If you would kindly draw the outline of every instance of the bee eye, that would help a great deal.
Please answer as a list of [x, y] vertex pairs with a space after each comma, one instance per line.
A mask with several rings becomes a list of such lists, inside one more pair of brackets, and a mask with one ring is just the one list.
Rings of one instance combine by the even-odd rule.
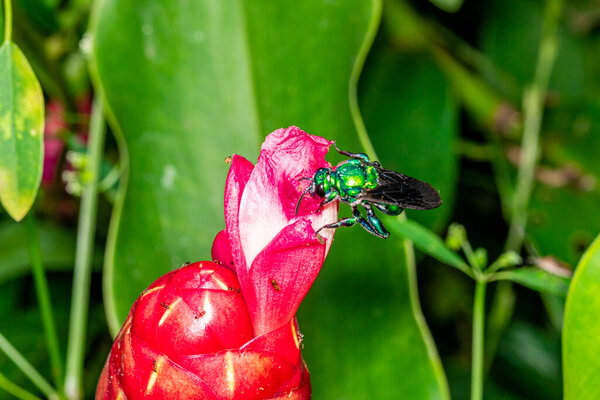
[[325, 193], [324, 186], [321, 182], [321, 184], [316, 185], [315, 190], [315, 194], [320, 197], [325, 197]]

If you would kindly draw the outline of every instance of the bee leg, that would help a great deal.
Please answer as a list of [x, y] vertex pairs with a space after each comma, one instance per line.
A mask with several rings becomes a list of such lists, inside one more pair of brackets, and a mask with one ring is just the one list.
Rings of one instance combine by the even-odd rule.
[[373, 207], [374, 206], [381, 211], [388, 215], [397, 216], [395, 215], [400, 215], [404, 209], [396, 205], [379, 203], [372, 203]]
[[[333, 229], [341, 227], [349, 227], [359, 223], [365, 230], [374, 235], [381, 238], [387, 238], [390, 234], [384, 229], [382, 224], [376, 216], [370, 206], [365, 206], [368, 215], [367, 220], [363, 217], [357, 207], [353, 205], [352, 209], [353, 217], [345, 218], [333, 223], [325, 225], [317, 230], [314, 234], [318, 234], [323, 229]], [[368, 216], [370, 212], [371, 217]]]
[[370, 159], [369, 158], [366, 154], [362, 153], [356, 153], [348, 152], [341, 150], [337, 147], [337, 144], [333, 140], [333, 144], [335, 148], [338, 153], [354, 159], [358, 159], [363, 161], [367, 163], [371, 163]]
[[362, 204], [366, 211], [367, 215], [366, 221], [362, 220], [366, 223], [361, 222], [361, 225], [371, 233], [377, 236], [382, 238], [386, 238], [390, 235], [379, 218], [376, 215], [371, 204], [362, 202], [364, 203]]
[[337, 192], [333, 191], [332, 191], [330, 195], [322, 200], [317, 210], [317, 212], [321, 211], [323, 207], [331, 202], [337, 198], [338, 196]]
[[353, 216], [347, 218], [341, 219], [336, 222], [325, 225], [318, 229], [315, 233], [317, 235], [321, 230], [326, 229], [335, 229], [341, 227], [350, 227], [354, 225], [359, 222], [362, 224], [363, 223], [359, 221], [364, 220], [364, 219], [360, 213], [356, 206], [352, 206], [352, 210]]

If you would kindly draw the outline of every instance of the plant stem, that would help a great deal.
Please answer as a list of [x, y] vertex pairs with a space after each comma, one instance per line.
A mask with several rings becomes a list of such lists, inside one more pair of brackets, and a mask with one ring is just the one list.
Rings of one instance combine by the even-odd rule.
[[473, 311], [472, 344], [472, 365], [471, 388], [471, 400], [483, 400], [484, 362], [484, 329], [485, 305], [486, 281], [476, 281]]
[[[539, 154], [539, 139], [544, 107], [544, 102], [551, 73], [556, 56], [557, 46], [557, 39], [556, 35], [562, 7], [562, 0], [546, 0], [542, 35], [536, 67], [532, 82], [523, 95], [523, 106], [524, 122], [520, 161], [516, 187], [511, 200], [509, 231], [505, 246], [505, 250], [519, 251], [524, 240], [527, 221], [527, 211], [533, 187], [535, 169]], [[515, 297], [511, 282], [505, 281], [498, 284], [491, 307], [490, 320], [494, 321], [488, 328], [487, 346], [488, 352], [488, 366], [493, 358], [502, 333], [510, 321], [515, 303]]]
[[467, 238], [462, 244], [462, 249], [470, 266], [473, 271], [481, 271], [482, 267], [477, 263], [472, 247]]
[[35, 218], [32, 211], [25, 217], [25, 224], [28, 248], [31, 262], [37, 298], [42, 318], [43, 325], [50, 357], [50, 361], [55, 382], [57, 388], [61, 386], [63, 381], [63, 371], [59, 345], [48, 286], [43, 265], [40, 246]]
[[65, 387], [65, 393], [69, 399], [80, 399], [82, 395], [82, 381], [83, 363], [85, 351], [85, 338], [91, 274], [91, 269], [97, 213], [98, 189], [98, 181], [105, 137], [105, 127], [102, 108], [102, 99], [97, 97], [93, 104], [89, 135], [89, 144], [86, 162], [87, 171], [90, 178], [84, 185], [81, 200], [81, 206], [79, 216], [75, 265], [73, 283], [73, 289], [67, 351]]
[[357, 92], [358, 88], [358, 83], [365, 61], [378, 30], [382, 11], [382, 1], [373, 1], [373, 12], [374, 14], [365, 37], [358, 54], [352, 70], [349, 82], [349, 105], [351, 114], [356, 130], [358, 138], [365, 153], [373, 160], [377, 160], [377, 156], [373, 145], [369, 137], [363, 120], [360, 111]]
[[42, 376], [21, 354], [18, 350], [14, 348], [6, 338], [0, 333], [0, 349], [5, 353], [8, 358], [12, 360], [15, 364], [38, 388], [45, 395], [49, 398], [54, 399], [58, 399], [58, 395], [54, 389]]
[[533, 81], [525, 91], [523, 98], [524, 128], [521, 149], [521, 156], [516, 188], [511, 207], [511, 219], [506, 246], [506, 250], [518, 251], [524, 239], [527, 220], [527, 210], [532, 191], [536, 164], [539, 157], [539, 139], [544, 107], [544, 102], [551, 73], [556, 56], [557, 44], [556, 34], [562, 6], [562, 0], [546, 0], [543, 34]]
[[3, 42], [5, 43], [11, 41], [12, 37], [12, 4], [11, 0], [4, 0], [4, 38]]
[[24, 400], [41, 400], [39, 397], [34, 395], [11, 381], [2, 374], [0, 372], [0, 388], [5, 390], [6, 392], [10, 394], [16, 398]]

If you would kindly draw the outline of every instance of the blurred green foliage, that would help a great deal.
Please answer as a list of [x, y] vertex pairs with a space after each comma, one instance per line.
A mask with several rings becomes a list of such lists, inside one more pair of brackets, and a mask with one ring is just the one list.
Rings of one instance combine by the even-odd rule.
[[[86, 357], [85, 398], [90, 398], [111, 342], [107, 322], [113, 335], [139, 292], [162, 274], [186, 261], [208, 259], [212, 238], [222, 227], [222, 194], [227, 167], [223, 158], [235, 152], [255, 161], [263, 137], [276, 128], [292, 125], [334, 140], [347, 151], [374, 151], [383, 165], [434, 184], [445, 203], [436, 211], [407, 213], [408, 217], [443, 236], [450, 221], [462, 223], [477, 254], [495, 260], [503, 251], [521, 153], [523, 95], [533, 80], [548, 0], [308, 1], [291, 6], [285, 2], [196, 1], [182, 6], [166, 0], [147, 0], [136, 3], [108, 0], [14, 0], [14, 40], [22, 49], [41, 83], [46, 99], [60, 102], [66, 109], [57, 139], [66, 143], [85, 143], [91, 92], [104, 91], [112, 133], [104, 153], [105, 178], [116, 165], [107, 188], [119, 178], [119, 193], [106, 192], [98, 208], [97, 248], [96, 267], [104, 261], [104, 275], [93, 274]], [[597, 392], [590, 380], [600, 354], [594, 345], [600, 325], [600, 311], [596, 309], [596, 247], [587, 250], [600, 231], [600, 163], [600, 5], [590, 0], [564, 2], [557, 35], [557, 56], [546, 95], [540, 135], [541, 152], [536, 169], [524, 246], [520, 254], [531, 268], [500, 270], [498, 276], [521, 284], [508, 292], [516, 297], [512, 320], [495, 332], [500, 340], [486, 351], [485, 399], [560, 399], [565, 376], [566, 399], [596, 398]], [[298, 314], [316, 399], [436, 399], [468, 397], [471, 348], [472, 283], [464, 274], [414, 250], [399, 233], [413, 237], [417, 248], [460, 269], [461, 261], [422, 227], [401, 222], [386, 222], [394, 236], [384, 242], [357, 228], [340, 230], [327, 262]], [[0, 330], [49, 380], [50, 368], [35, 304], [22, 226], [0, 214]], [[41, 189], [35, 208], [40, 220], [40, 238], [61, 338], [66, 338], [78, 200], [66, 192], [60, 171], [76, 169], [60, 150], [57, 175]], [[4, 356], [0, 355], [1, 374], [31, 391], [37, 391]], [[575, 267], [586, 249], [568, 296], [561, 368], [560, 339], [569, 269]], [[491, 282], [487, 290], [493, 298], [497, 285]]]

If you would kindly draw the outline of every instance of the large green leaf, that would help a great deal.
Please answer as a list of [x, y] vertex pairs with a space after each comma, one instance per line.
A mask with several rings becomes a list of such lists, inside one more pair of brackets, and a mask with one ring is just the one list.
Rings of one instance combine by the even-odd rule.
[[223, 227], [222, 198], [227, 167], [223, 158], [236, 152], [254, 161], [263, 137], [276, 128], [296, 124], [311, 133], [338, 139], [342, 144], [357, 140], [348, 105], [348, 81], [367, 31], [376, 21], [376, 2], [355, 1], [329, 4], [315, 1], [296, 4], [292, 13], [282, 2], [197, 1], [183, 7], [168, 1], [149, 0], [138, 4], [106, 0], [96, 9], [95, 50], [97, 75], [117, 126], [124, 136], [123, 157], [130, 160], [126, 188], [117, 204], [108, 252], [106, 274], [106, 297], [111, 327], [116, 328], [141, 290], [160, 275], [188, 260], [207, 259], [214, 234]]
[[366, 399], [390, 400], [395, 399], [422, 400], [449, 399], [448, 389], [444, 373], [419, 305], [412, 246], [398, 235], [382, 241], [357, 227], [353, 229], [339, 229], [330, 255], [319, 277], [300, 309], [299, 318], [304, 338], [304, 354], [310, 369], [315, 399]]
[[[199, 1], [186, 3], [186, 7], [168, 1], [148, 0], [134, 4], [112, 0], [103, 0], [95, 11], [94, 27], [96, 82], [105, 93], [114, 126], [120, 134], [121, 149], [129, 166], [114, 213], [105, 266], [105, 297], [108, 317], [114, 334], [139, 292], [160, 275], [187, 260], [208, 259], [212, 238], [223, 227], [222, 198], [227, 165], [222, 160], [235, 151], [254, 161], [263, 136], [277, 128], [294, 124], [314, 134], [336, 139], [341, 148], [353, 150], [359, 146], [348, 97], [349, 82], [354, 82], [379, 20], [380, 1], [351, 0], [340, 2], [307, 1], [296, 3], [266, 1]], [[382, 399], [406, 398], [425, 399], [446, 397], [446, 383], [419, 308], [410, 251], [393, 241], [379, 241], [359, 229], [342, 231], [327, 264], [300, 317], [305, 336], [315, 398], [371, 398], [370, 392]], [[371, 274], [373, 247], [387, 260], [383, 273]], [[347, 305], [362, 302], [366, 306], [353, 310]], [[366, 235], [375, 245], [364, 246]], [[348, 278], [348, 290], [342, 290]]]
[[600, 343], [598, 339], [600, 335], [600, 281], [600, 236], [598, 236], [583, 256], [577, 268], [568, 293], [565, 314], [563, 334], [563, 356], [564, 400], [583, 400], [600, 398], [600, 385], [598, 385], [598, 377], [600, 373]]
[[0, 201], [10, 216], [18, 222], [27, 214], [35, 199], [40, 183], [42, 171], [43, 151], [44, 103], [41, 88], [33, 71], [27, 60], [21, 51], [14, 43], [7, 41], [0, 48], [0, 155]]
[[418, 54], [404, 55], [392, 52], [379, 45], [373, 55], [369, 57], [361, 83], [360, 100], [361, 110], [368, 130], [383, 166], [431, 183], [440, 193], [444, 202], [441, 208], [427, 212], [409, 211], [407, 215], [437, 230], [444, 226], [452, 212], [458, 171], [458, 158], [454, 150], [454, 142], [457, 135], [458, 121], [458, 107], [447, 82], [442, 74], [428, 58]]

